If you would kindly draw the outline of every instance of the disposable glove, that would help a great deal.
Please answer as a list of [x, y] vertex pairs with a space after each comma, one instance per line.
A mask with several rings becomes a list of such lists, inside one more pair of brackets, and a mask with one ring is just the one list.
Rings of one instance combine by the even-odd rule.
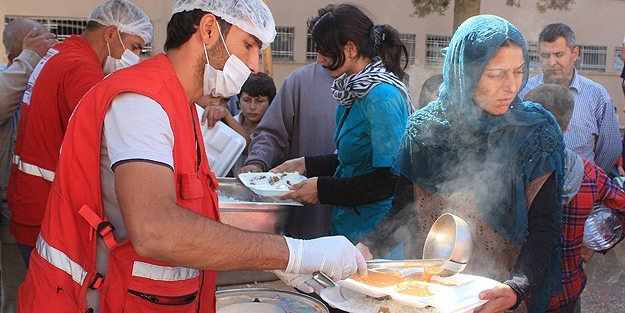
[[346, 237], [342, 236], [332, 236], [308, 240], [296, 239], [285, 237], [289, 250], [289, 261], [285, 273], [288, 274], [311, 274], [317, 271], [323, 272], [333, 280], [337, 281], [345, 279], [357, 271], [362, 275], [366, 275], [367, 271], [366, 262], [362, 255]]
[[312, 275], [308, 274], [287, 274], [283, 271], [276, 270], [272, 271], [276, 276], [285, 283], [305, 293], [310, 293], [314, 292], [318, 295], [325, 287], [320, 284], [312, 278]]

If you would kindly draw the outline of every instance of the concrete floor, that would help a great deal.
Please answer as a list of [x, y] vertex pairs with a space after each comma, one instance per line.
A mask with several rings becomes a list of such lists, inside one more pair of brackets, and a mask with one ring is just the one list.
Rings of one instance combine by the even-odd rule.
[[620, 313], [625, 312], [625, 243], [621, 243], [604, 255], [596, 254], [590, 262], [586, 264], [585, 269], [588, 277], [588, 281], [585, 289], [582, 294], [581, 309], [582, 313]]

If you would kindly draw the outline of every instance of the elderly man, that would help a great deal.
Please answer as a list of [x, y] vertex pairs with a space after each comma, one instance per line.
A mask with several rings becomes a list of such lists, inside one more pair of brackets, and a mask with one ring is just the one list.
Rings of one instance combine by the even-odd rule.
[[305, 288], [313, 272], [322, 271], [338, 281], [356, 272], [366, 273], [366, 264], [361, 254], [346, 238], [338, 236], [305, 241], [271, 234], [246, 231], [220, 223], [216, 190], [218, 181], [209, 169], [194, 102], [204, 95], [227, 97], [237, 93], [249, 74], [259, 69], [259, 48], [268, 46], [275, 36], [275, 25], [268, 7], [260, 0], [177, 0], [167, 27], [165, 52], [134, 66], [111, 74], [87, 93], [75, 110], [68, 126], [40, 234], [30, 267], [18, 298], [20, 312], [165, 312], [215, 312], [215, 270], [263, 269], [284, 270], [291, 283]]
[[80, 36], [74, 35], [53, 47], [38, 65], [29, 81], [29, 88], [24, 94], [22, 111], [19, 124], [7, 197], [12, 216], [10, 229], [16, 240], [27, 265], [39, 233], [51, 184], [54, 177], [62, 141], [70, 117], [78, 102], [88, 90], [104, 78], [106, 73], [138, 62], [141, 49], [152, 37], [152, 26], [148, 17], [140, 8], [126, 0], [108, 0], [96, 7], [89, 16], [86, 29]]
[[597, 164], [607, 173], [613, 172], [617, 161], [622, 149], [618, 124], [613, 103], [606, 89], [598, 83], [578, 74], [574, 66], [579, 56], [579, 48], [576, 44], [575, 34], [569, 26], [561, 23], [554, 23], [545, 26], [539, 35], [539, 56], [540, 66], [543, 73], [529, 79], [525, 87], [518, 95], [521, 99], [531, 90], [539, 85], [550, 83], [560, 85], [572, 91], [575, 96], [575, 103], [573, 115], [570, 122], [570, 129], [564, 136], [566, 146], [583, 157]]
[[22, 97], [27, 86], [27, 81], [35, 66], [46, 52], [56, 41], [54, 34], [50, 33], [43, 25], [31, 19], [25, 18], [19, 18], [7, 23], [3, 33], [2, 39], [9, 62], [0, 66], [0, 195], [1, 199], [0, 212], [0, 241], [2, 242], [0, 264], [1, 271], [0, 286], [2, 293], [2, 313], [11, 313], [16, 312], [16, 303], [18, 286], [24, 279], [26, 268], [13, 237], [9, 231], [10, 212], [6, 200], [6, 191], [8, 184], [14, 145], [16, 135]]

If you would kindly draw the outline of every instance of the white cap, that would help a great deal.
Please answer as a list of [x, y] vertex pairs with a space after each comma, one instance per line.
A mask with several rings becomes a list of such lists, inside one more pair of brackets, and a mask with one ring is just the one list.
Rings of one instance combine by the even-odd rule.
[[88, 22], [93, 21], [105, 26], [110, 26], [114, 25], [118, 27], [119, 31], [140, 37], [144, 40], [145, 44], [151, 42], [153, 33], [153, 27], [147, 14], [141, 9], [130, 1], [124, 0], [107, 0], [96, 7], [90, 14], [87, 20]]
[[176, 0], [173, 8], [172, 15], [176, 13], [198, 9], [221, 18], [227, 22], [258, 38], [263, 43], [262, 49], [266, 48], [274, 39], [276, 35], [275, 23], [272, 15], [266, 4], [261, 0]]

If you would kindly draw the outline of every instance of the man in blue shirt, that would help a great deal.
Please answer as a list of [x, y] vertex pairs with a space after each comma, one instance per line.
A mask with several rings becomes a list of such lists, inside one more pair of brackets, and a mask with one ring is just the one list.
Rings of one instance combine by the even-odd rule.
[[560, 85], [569, 89], [575, 96], [575, 105], [569, 131], [564, 135], [566, 146], [583, 157], [594, 162], [607, 173], [614, 173], [616, 162], [622, 150], [620, 133], [613, 103], [606, 89], [599, 84], [578, 74], [574, 66], [579, 56], [579, 48], [576, 44], [575, 35], [570, 27], [561, 23], [553, 23], [544, 27], [539, 36], [539, 56], [540, 66], [543, 73], [529, 79], [526, 85], [518, 96], [522, 99], [527, 92], [542, 84], [550, 83]]

